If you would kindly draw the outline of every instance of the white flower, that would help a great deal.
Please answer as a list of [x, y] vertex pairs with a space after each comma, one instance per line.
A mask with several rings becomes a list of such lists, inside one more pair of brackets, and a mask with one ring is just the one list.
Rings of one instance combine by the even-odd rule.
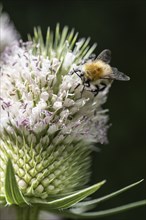
[[[21, 42], [12, 43], [18, 37], [12, 26], [5, 30], [9, 35], [2, 47], [3, 52], [0, 61], [1, 70], [0, 75], [1, 79], [0, 92], [1, 118], [0, 116], [0, 181], [0, 200], [1, 204], [15, 205], [18, 213], [18, 218], [37, 219], [40, 210], [45, 210], [69, 217], [74, 218], [99, 218], [146, 204], [145, 200], [119, 207], [103, 211], [95, 212], [87, 212], [97, 204], [104, 200], [109, 199], [140, 183], [141, 181], [124, 188], [101, 198], [97, 199], [80, 202], [100, 188], [106, 182], [104, 181], [89, 187], [82, 189], [88, 183], [90, 175], [91, 158], [90, 155], [95, 148], [94, 143], [103, 143], [107, 142], [107, 120], [108, 122], [107, 110], [103, 110], [102, 106], [106, 101], [108, 92], [111, 85], [111, 80], [102, 81], [100, 77], [98, 82], [103, 82], [96, 96], [92, 90], [98, 85], [90, 85], [90, 91], [85, 85], [84, 78], [71, 70], [76, 68], [83, 69], [83, 62], [88, 60], [94, 49], [95, 45], [90, 48], [88, 47], [89, 39], [76, 42], [77, 34], [75, 36], [73, 29], [69, 34], [66, 26], [60, 35], [59, 25], [57, 25], [54, 39], [52, 32], [48, 29], [46, 40], [44, 43], [40, 29], [35, 30], [35, 37], [26, 43]], [[3, 26], [7, 26], [8, 22], [7, 17], [3, 17]], [[118, 79], [123, 79], [123, 73], [119, 72], [120, 76]], [[113, 69], [117, 75], [117, 69], [113, 68]], [[124, 81], [129, 79], [126, 75]], [[104, 88], [104, 82], [108, 83]], [[110, 71], [112, 67], [108, 66]], [[8, 45], [7, 49], [3, 49]]]
[[[102, 104], [106, 101], [107, 95], [110, 85], [96, 96], [91, 91], [83, 90], [83, 86], [81, 78], [76, 74], [70, 74], [70, 71], [73, 67], [82, 65], [82, 60], [87, 59], [94, 49], [95, 45], [91, 48], [87, 50], [88, 41], [82, 40], [73, 47], [72, 43], [65, 39], [53, 43], [51, 39], [45, 47], [42, 42], [38, 42], [17, 43], [9, 47], [9, 54], [5, 50], [1, 64], [1, 92], [0, 96], [1, 106], [0, 130], [1, 142], [0, 150], [2, 155], [8, 152], [11, 159], [15, 166], [15, 170], [19, 186], [24, 194], [36, 197], [45, 198], [49, 196], [49, 194], [66, 193], [81, 187], [88, 182], [90, 174], [89, 170], [91, 161], [90, 158], [93, 143], [103, 143], [107, 142], [107, 123], [108, 117], [105, 110], [102, 110]], [[3, 192], [3, 179], [0, 184]], [[6, 159], [2, 159], [2, 164], [5, 164]], [[4, 171], [1, 167], [0, 172], [2, 175]]]

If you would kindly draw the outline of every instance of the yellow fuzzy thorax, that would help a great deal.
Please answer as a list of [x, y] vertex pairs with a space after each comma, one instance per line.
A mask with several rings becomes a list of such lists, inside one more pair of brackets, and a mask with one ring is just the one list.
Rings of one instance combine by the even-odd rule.
[[110, 75], [112, 73], [112, 69], [111, 69], [110, 65], [107, 64], [101, 60], [98, 60], [94, 61], [90, 63], [86, 63], [83, 68], [83, 70], [85, 73], [85, 78], [89, 79], [91, 81], [96, 81], [105, 77], [106, 76]]

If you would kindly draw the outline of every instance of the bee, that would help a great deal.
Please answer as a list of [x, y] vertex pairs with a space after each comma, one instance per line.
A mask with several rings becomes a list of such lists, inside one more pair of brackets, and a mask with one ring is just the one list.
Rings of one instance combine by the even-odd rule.
[[[104, 90], [109, 84], [110, 83], [114, 80], [127, 81], [131, 79], [126, 75], [118, 70], [117, 68], [113, 67], [112, 68], [109, 64], [111, 60], [111, 51], [107, 49], [105, 49], [98, 55], [96, 59], [90, 58], [84, 62], [81, 66], [77, 68], [72, 70], [72, 74], [75, 73], [81, 78], [83, 85], [83, 90], [85, 89], [91, 91], [95, 96], [100, 92]], [[78, 84], [76, 88], [79, 86]]]

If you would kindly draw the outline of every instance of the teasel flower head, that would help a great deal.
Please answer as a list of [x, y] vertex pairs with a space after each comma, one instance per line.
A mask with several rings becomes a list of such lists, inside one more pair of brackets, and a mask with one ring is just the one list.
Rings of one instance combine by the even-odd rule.
[[0, 4], [0, 56], [2, 52], [8, 47], [18, 40], [20, 36], [19, 37], [19, 33], [16, 30], [14, 24], [11, 22], [8, 14], [2, 11], [2, 7]]
[[[77, 34], [74, 34], [74, 29], [69, 32], [66, 26], [61, 33], [58, 24], [54, 36], [52, 31], [48, 27], [46, 41], [44, 42], [40, 28], [34, 30], [34, 37], [29, 37], [29, 41], [25, 43], [20, 41], [12, 45], [3, 54], [1, 61], [1, 93], [0, 97], [1, 105], [1, 119], [0, 135], [1, 139], [0, 152], [1, 165], [0, 168], [0, 185], [2, 202], [7, 204], [24, 205], [36, 207], [39, 203], [39, 209], [46, 209], [53, 212], [57, 212], [62, 209], [62, 215], [75, 217], [79, 217], [83, 211], [90, 209], [92, 205], [86, 205], [81, 208], [76, 207], [76, 204], [97, 190], [106, 181], [103, 181], [90, 187], [85, 188], [89, 182], [90, 177], [91, 157], [91, 153], [96, 149], [94, 143], [107, 143], [107, 137], [108, 120], [107, 111], [102, 109], [102, 105], [105, 103], [111, 83], [110, 82], [104, 90], [99, 92], [96, 96], [91, 91], [87, 91], [83, 85], [82, 78], [76, 73], [70, 74], [74, 68], [82, 66], [83, 61], [88, 60], [97, 45], [89, 46], [89, 39], [85, 39], [77, 40]], [[73, 205], [74, 209], [68, 209]]]

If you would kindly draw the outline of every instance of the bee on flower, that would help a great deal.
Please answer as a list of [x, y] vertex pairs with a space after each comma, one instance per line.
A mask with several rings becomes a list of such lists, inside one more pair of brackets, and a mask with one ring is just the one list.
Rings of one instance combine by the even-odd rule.
[[[74, 34], [74, 30], [68, 33], [68, 29], [66, 26], [60, 34], [59, 25], [58, 25], [54, 36], [48, 27], [46, 42], [43, 41], [43, 37], [40, 29], [35, 29], [34, 37], [30, 37], [28, 42], [19, 41], [15, 44], [8, 44], [8, 50], [4, 49], [2, 58], [0, 61], [1, 90], [0, 99], [1, 108], [0, 127], [0, 158], [1, 162], [0, 171], [0, 190], [1, 188], [0, 200], [1, 204], [17, 206], [18, 210], [19, 219], [28, 219], [28, 215], [32, 215], [29, 219], [37, 219], [39, 212], [45, 208], [51, 212], [57, 213], [78, 219], [86, 215], [83, 211], [88, 211], [95, 202], [92, 199], [90, 207], [90, 201], [83, 202], [83, 206], [80, 201], [89, 196], [101, 187], [105, 182], [104, 180], [87, 188], [86, 186], [89, 182], [91, 174], [90, 170], [92, 161], [91, 154], [95, 148], [94, 143], [107, 143], [108, 118], [107, 111], [101, 107], [106, 101], [110, 85], [113, 80], [129, 80], [129, 77], [109, 65], [111, 55], [109, 50], [105, 50], [94, 59], [92, 53], [97, 45], [95, 43], [92, 47], [88, 47], [89, 39], [82, 39], [77, 42], [77, 34]], [[81, 96], [84, 90], [89, 90], [90, 95]], [[100, 217], [104, 216], [104, 212], [100, 212], [96, 215]], [[76, 90], [80, 85], [84, 88], [81, 90]], [[140, 181], [128, 187], [129, 188], [140, 183]], [[140, 201], [139, 206], [145, 204]], [[91, 214], [91, 218], [97, 216]], [[89, 203], [89, 207], [85, 202]]]
[[[71, 74], [75, 73], [81, 78], [83, 86], [83, 90], [85, 89], [91, 91], [95, 96], [100, 92], [104, 90], [113, 80], [127, 81], [131, 79], [128, 76], [121, 72], [116, 68], [112, 67], [109, 65], [111, 58], [111, 51], [107, 49], [105, 49], [98, 55], [96, 59], [90, 58], [84, 62], [83, 61], [83, 65], [72, 70], [70, 73]], [[78, 87], [80, 84], [77, 85], [77, 86]]]

